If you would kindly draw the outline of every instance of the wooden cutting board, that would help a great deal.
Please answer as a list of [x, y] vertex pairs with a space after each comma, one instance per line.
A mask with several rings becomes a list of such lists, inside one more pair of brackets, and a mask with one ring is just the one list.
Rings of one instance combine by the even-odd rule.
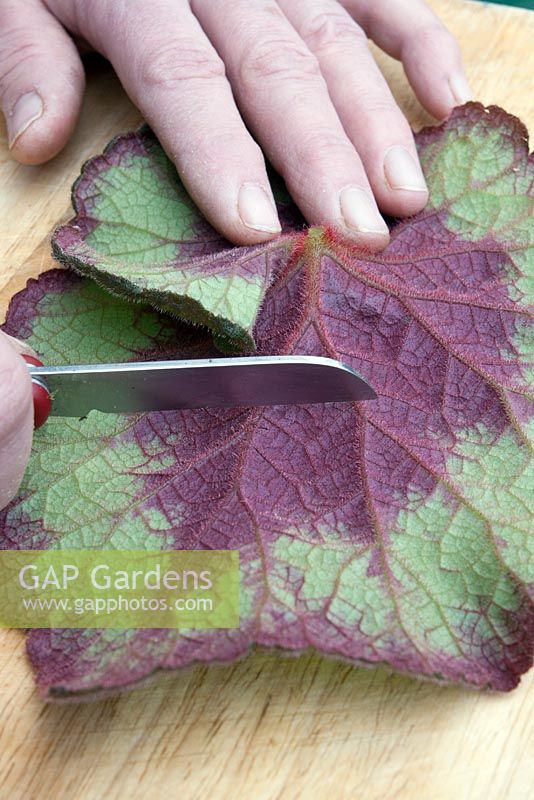
[[[0, 798], [91, 800], [126, 798], [252, 798], [259, 800], [281, 798], [362, 798], [366, 800], [526, 800], [534, 784], [534, 673], [525, 678], [516, 692], [501, 696], [419, 682], [384, 669], [362, 670], [309, 653], [297, 658], [258, 652], [236, 665], [192, 668], [121, 697], [90, 705], [45, 706], [36, 694], [21, 631], [0, 631]], [[99, 149], [115, 134], [136, 125], [139, 118], [105, 65], [92, 67], [84, 110], [75, 138], [58, 158], [44, 167], [26, 167], [10, 162], [3, 128], [0, 137], [0, 320], [11, 295], [22, 287], [28, 277], [50, 267], [48, 233], [57, 222], [69, 216], [69, 190], [82, 162]], [[436, 0], [432, 4], [461, 42], [470, 80], [480, 101], [500, 104], [521, 117], [534, 132], [533, 76], [534, 13], [458, 0]], [[402, 107], [415, 127], [429, 121], [408, 89], [400, 67], [385, 56], [378, 57]]]

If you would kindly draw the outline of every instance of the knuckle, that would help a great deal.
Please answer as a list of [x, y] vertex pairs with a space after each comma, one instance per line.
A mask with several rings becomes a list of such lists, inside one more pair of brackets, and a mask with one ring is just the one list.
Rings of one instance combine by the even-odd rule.
[[23, 67], [28, 64], [37, 60], [39, 56], [39, 47], [35, 42], [18, 40], [10, 37], [11, 38], [4, 42], [0, 50], [0, 91], [3, 95], [10, 81], [10, 78]]
[[[263, 164], [263, 155], [260, 147], [253, 140], [243, 136], [245, 129], [241, 130], [231, 125], [226, 126], [222, 123], [218, 128], [203, 126], [197, 129], [197, 152], [202, 161], [206, 174], [218, 176], [219, 181], [221, 174], [231, 175], [233, 170], [239, 170], [245, 162], [252, 167]], [[170, 151], [170, 155], [174, 162], [186, 171], [186, 164], [181, 162], [181, 152], [180, 147]], [[221, 161], [221, 153], [224, 154], [224, 165]]]
[[435, 19], [420, 26], [416, 26], [412, 31], [406, 46], [412, 48], [414, 40], [423, 48], [431, 51], [435, 48], [437, 43], [458, 57], [460, 53], [459, 44], [451, 32], [443, 25], [439, 19]]
[[[55, 30], [46, 29], [41, 35], [33, 33], [27, 28], [13, 26], [2, 32], [2, 40], [0, 46], [0, 101], [3, 102], [11, 86], [17, 95], [20, 90], [20, 82], [27, 83], [31, 86], [35, 80], [39, 80], [44, 70], [50, 67], [54, 54], [64, 52], [64, 41]], [[75, 58], [65, 58], [56, 74], [65, 79], [67, 85], [74, 86], [84, 85], [84, 72], [82, 64], [75, 52], [74, 45], [71, 46]]]
[[382, 126], [389, 120], [388, 124], [404, 127], [404, 118], [400, 110], [392, 96], [387, 92], [381, 92], [378, 88], [375, 92], [370, 89], [360, 94], [360, 106], [370, 121], [377, 119], [379, 125]]
[[312, 17], [303, 24], [300, 33], [314, 52], [321, 52], [340, 49], [348, 45], [352, 46], [359, 42], [366, 44], [367, 38], [362, 29], [342, 10], [322, 13]]
[[345, 161], [349, 158], [354, 158], [354, 148], [350, 141], [343, 135], [329, 129], [316, 128], [303, 134], [299, 143], [300, 157], [307, 170], [310, 169], [318, 168], [334, 161]]
[[151, 87], [156, 87], [166, 89], [172, 89], [185, 81], [198, 80], [216, 80], [225, 76], [225, 69], [224, 64], [214, 51], [197, 43], [188, 41], [173, 41], [172, 43], [151, 49], [146, 57], [142, 59], [140, 66], [140, 75], [142, 84]]
[[242, 60], [240, 70], [240, 79], [247, 87], [263, 80], [287, 81], [285, 80], [297, 81], [315, 79], [321, 75], [318, 61], [304, 44], [300, 44], [291, 39], [279, 37], [281, 38], [265, 38], [248, 48]]
[[438, 23], [435, 37], [441, 38], [442, 43], [449, 52], [457, 61], [461, 61], [461, 52], [459, 43], [455, 36], [442, 24]]

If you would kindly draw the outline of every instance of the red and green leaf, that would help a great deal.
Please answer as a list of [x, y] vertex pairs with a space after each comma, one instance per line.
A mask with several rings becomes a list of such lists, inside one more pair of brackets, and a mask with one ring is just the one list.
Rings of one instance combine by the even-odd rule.
[[[188, 195], [175, 170], [149, 129], [145, 127], [139, 131], [114, 139], [102, 155], [87, 162], [73, 188], [72, 196], [76, 217], [53, 236], [53, 251], [58, 260], [93, 278], [103, 286], [128, 299], [149, 302], [153, 307], [184, 320], [206, 325], [233, 349], [249, 349], [253, 347], [252, 330], [273, 270], [288, 257], [292, 244], [283, 237], [273, 243], [254, 247], [234, 247], [217, 233], [202, 216]], [[303, 224], [303, 219], [277, 180], [273, 188], [283, 229], [292, 233]]]
[[[145, 132], [117, 139], [102, 156], [88, 163], [75, 189], [76, 219], [55, 234], [57, 255], [113, 291], [164, 307], [187, 320], [202, 323], [237, 346], [256, 344], [258, 352], [330, 355], [352, 365], [373, 384], [379, 399], [362, 404], [191, 411], [110, 417], [93, 412], [83, 421], [52, 419], [36, 436], [33, 458], [19, 497], [0, 515], [1, 547], [236, 548], [242, 553], [241, 629], [210, 631], [33, 631], [28, 645], [42, 691], [49, 697], [91, 695], [129, 686], [152, 673], [197, 661], [230, 660], [243, 656], [253, 643], [295, 651], [309, 647], [359, 663], [381, 663], [420, 675], [506, 690], [514, 687], [532, 662], [534, 639], [533, 441], [533, 163], [522, 124], [501, 110], [468, 103], [441, 126], [420, 132], [416, 139], [431, 192], [429, 207], [415, 218], [392, 225], [390, 246], [377, 256], [363, 253], [328, 229], [301, 230], [298, 214], [283, 200], [286, 225], [281, 239], [268, 247], [236, 249], [218, 239], [191, 206], [154, 140]], [[23, 337], [50, 363], [131, 360], [211, 354], [211, 336], [141, 306], [124, 302], [74, 274], [55, 270], [32, 282], [11, 304], [5, 330]], [[247, 275], [239, 290], [247, 320], [222, 303], [210, 280], [215, 274], [228, 282]], [[168, 217], [170, 227], [158, 228], [143, 187], [157, 181], [157, 221]], [[206, 290], [190, 296], [188, 280], [206, 275]]]

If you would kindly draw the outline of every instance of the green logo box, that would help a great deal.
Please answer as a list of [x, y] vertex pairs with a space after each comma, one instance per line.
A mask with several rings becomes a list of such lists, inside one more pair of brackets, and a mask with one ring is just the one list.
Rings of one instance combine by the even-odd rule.
[[0, 550], [0, 627], [24, 628], [239, 628], [239, 551], [173, 550], [144, 551], [124, 550]]

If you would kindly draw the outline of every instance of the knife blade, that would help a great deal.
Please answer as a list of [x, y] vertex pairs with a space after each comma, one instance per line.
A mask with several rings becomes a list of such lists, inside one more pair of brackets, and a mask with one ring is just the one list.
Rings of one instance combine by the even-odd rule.
[[327, 357], [298, 356], [264, 356], [88, 365], [54, 366], [28, 366], [33, 382], [43, 386], [52, 395], [54, 416], [83, 417], [93, 410], [109, 413], [129, 413], [212, 407], [242, 407], [358, 401], [376, 398], [375, 392], [365, 379], [347, 365]]

